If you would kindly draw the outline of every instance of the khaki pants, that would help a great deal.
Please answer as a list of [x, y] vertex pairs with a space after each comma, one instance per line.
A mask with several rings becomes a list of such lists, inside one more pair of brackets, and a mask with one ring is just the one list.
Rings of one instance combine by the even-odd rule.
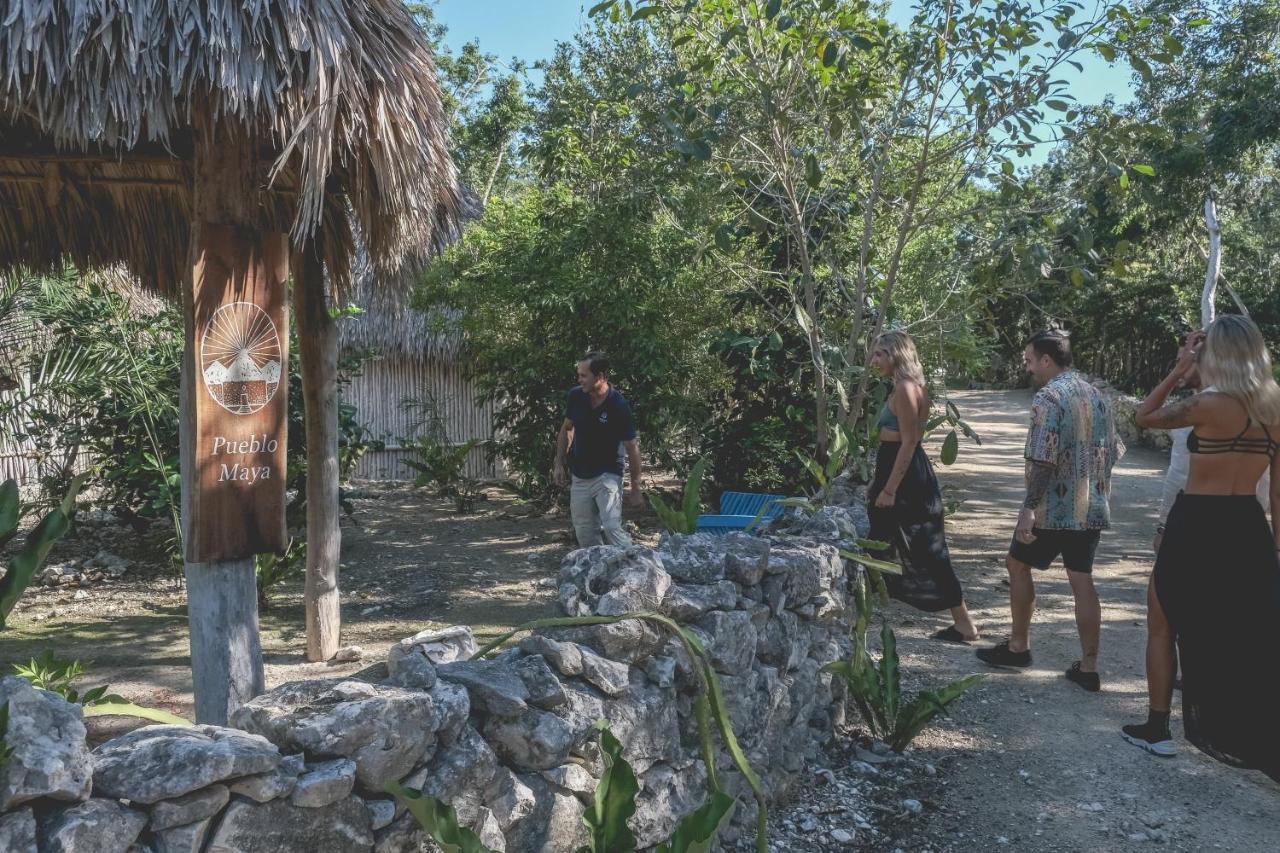
[[570, 493], [570, 504], [572, 520], [578, 542], [581, 547], [605, 544], [630, 546], [633, 542], [622, 526], [622, 476], [606, 473], [590, 479], [583, 479], [573, 475]]

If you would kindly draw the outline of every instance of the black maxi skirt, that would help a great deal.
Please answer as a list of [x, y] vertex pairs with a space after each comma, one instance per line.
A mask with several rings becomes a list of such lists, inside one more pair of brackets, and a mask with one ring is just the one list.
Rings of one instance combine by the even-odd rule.
[[1182, 672], [1183, 723], [1187, 739], [1210, 756], [1232, 765], [1258, 769], [1280, 782], [1280, 633], [1280, 570], [1271, 529], [1254, 495], [1221, 496], [1181, 494], [1173, 506], [1154, 569], [1155, 590], [1177, 644]]
[[868, 508], [871, 524], [869, 538], [889, 543], [890, 551], [876, 556], [889, 560], [895, 553], [903, 568], [901, 577], [886, 574], [885, 579], [891, 596], [923, 611], [934, 612], [959, 606], [963, 601], [962, 588], [952, 566], [945, 538], [941, 491], [933, 469], [922, 447], [917, 445], [908, 468], [897, 490], [895, 504], [890, 508], [876, 508], [875, 500], [885, 486], [894, 466], [901, 442], [881, 442], [878, 451], [875, 476], [868, 492]]

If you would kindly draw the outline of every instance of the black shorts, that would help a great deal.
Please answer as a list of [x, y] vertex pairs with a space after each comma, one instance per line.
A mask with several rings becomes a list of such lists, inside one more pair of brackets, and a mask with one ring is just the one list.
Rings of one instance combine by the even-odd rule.
[[1101, 535], [1101, 530], [1061, 530], [1033, 528], [1034, 540], [1029, 543], [1020, 542], [1015, 536], [1009, 550], [1009, 555], [1016, 560], [1037, 569], [1047, 569], [1060, 555], [1066, 570], [1088, 574], [1092, 572], [1096, 551]]

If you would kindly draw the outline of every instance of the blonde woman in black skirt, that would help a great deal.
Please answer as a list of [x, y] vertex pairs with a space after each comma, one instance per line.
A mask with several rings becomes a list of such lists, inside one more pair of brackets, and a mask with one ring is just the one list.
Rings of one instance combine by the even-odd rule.
[[[1161, 429], [1194, 428], [1186, 440], [1191, 459], [1187, 486], [1173, 506], [1153, 572], [1148, 618], [1156, 635], [1169, 634], [1175, 642], [1182, 671], [1183, 723], [1187, 739], [1210, 756], [1232, 765], [1259, 769], [1280, 782], [1280, 684], [1275, 665], [1280, 656], [1280, 560], [1280, 389], [1273, 378], [1272, 363], [1259, 330], [1247, 317], [1225, 314], [1194, 339], [1167, 378], [1151, 392], [1136, 414], [1139, 427]], [[1155, 673], [1147, 723], [1123, 727], [1124, 739], [1158, 755], [1173, 754], [1169, 722], [1173, 672]], [[1164, 405], [1169, 394], [1196, 365], [1208, 390], [1173, 405]], [[1271, 526], [1255, 496], [1255, 487], [1266, 470], [1271, 469]], [[1172, 668], [1171, 648], [1166, 655], [1148, 655], [1149, 664]]]
[[964, 602], [962, 588], [952, 566], [945, 538], [942, 497], [936, 476], [920, 443], [931, 407], [913, 338], [900, 330], [882, 334], [873, 347], [871, 366], [893, 381], [893, 389], [878, 417], [880, 439], [875, 476], [868, 494], [872, 539], [888, 542], [902, 564], [904, 574], [885, 578], [892, 596], [929, 613], [949, 609], [955, 623], [933, 634], [934, 639], [968, 644], [980, 637]]

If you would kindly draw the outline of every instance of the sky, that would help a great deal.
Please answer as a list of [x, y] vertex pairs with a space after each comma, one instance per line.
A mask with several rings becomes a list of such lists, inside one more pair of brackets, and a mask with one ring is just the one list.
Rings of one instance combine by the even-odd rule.
[[[438, 20], [449, 28], [446, 41], [455, 51], [471, 39], [478, 39], [482, 49], [503, 59], [518, 58], [529, 64], [552, 57], [556, 43], [571, 38], [585, 20], [587, 9], [595, 2], [584, 3], [579, 0], [439, 0], [436, 11]], [[1071, 81], [1071, 91], [1083, 105], [1099, 104], [1109, 93], [1122, 103], [1131, 99], [1130, 71], [1123, 63], [1110, 65], [1100, 57], [1090, 54], [1083, 62], [1084, 72], [1078, 75], [1073, 68], [1065, 67], [1063, 77]], [[910, 19], [911, 0], [892, 0], [890, 18], [900, 23]]]

